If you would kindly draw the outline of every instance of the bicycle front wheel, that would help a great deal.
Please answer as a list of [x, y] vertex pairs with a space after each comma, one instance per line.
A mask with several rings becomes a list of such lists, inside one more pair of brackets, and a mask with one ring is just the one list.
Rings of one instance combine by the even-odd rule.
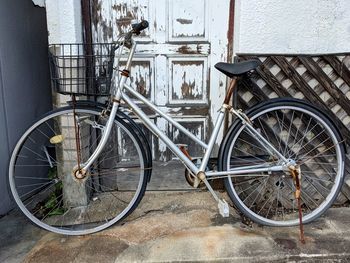
[[74, 174], [79, 158], [81, 163], [87, 160], [95, 150], [103, 133], [103, 128], [108, 118], [100, 114], [100, 110], [77, 106], [74, 111], [70, 106], [49, 113], [31, 126], [18, 141], [11, 156], [9, 167], [9, 178], [10, 188], [15, 201], [23, 213], [33, 222], [43, 228], [53, 232], [69, 235], [81, 235], [100, 231], [112, 225], [133, 211], [143, 196], [147, 182], [145, 174], [145, 154], [142, 146], [133, 130], [122, 120], [116, 117], [107, 144], [100, 155], [83, 178]]
[[[286, 158], [300, 166], [301, 176], [301, 195], [303, 218], [303, 222], [307, 223], [317, 218], [325, 212], [335, 200], [341, 188], [343, 182], [344, 160], [344, 147], [336, 128], [324, 114], [304, 102], [296, 100], [275, 100], [254, 108], [246, 114], [252, 122], [253, 127], [276, 149]], [[290, 226], [298, 224], [298, 208], [295, 196], [295, 186], [291, 174], [287, 171], [251, 174], [239, 177], [227, 177], [224, 184], [231, 199], [243, 214], [259, 224], [273, 226]], [[255, 136], [251, 134], [245, 125], [240, 122], [230, 132], [227, 137], [222, 155], [221, 170], [228, 170], [240, 167], [267, 167], [284, 164], [279, 157], [274, 154]]]

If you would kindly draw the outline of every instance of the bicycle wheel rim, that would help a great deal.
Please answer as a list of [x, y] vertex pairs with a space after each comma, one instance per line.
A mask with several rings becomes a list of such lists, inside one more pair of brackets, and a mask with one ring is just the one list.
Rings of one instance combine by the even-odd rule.
[[[55, 111], [36, 122], [24, 133], [16, 145], [12, 154], [9, 167], [9, 183], [12, 194], [19, 208], [32, 222], [45, 229], [56, 233], [68, 235], [81, 235], [88, 234], [100, 231], [112, 225], [120, 220], [133, 210], [139, 201], [140, 197], [144, 193], [146, 182], [144, 174], [144, 154], [141, 149], [141, 148], [132, 131], [128, 129], [127, 125], [119, 121], [115, 120], [115, 124], [122, 129], [125, 134], [129, 137], [134, 145], [140, 160], [140, 164], [139, 179], [134, 193], [129, 201], [127, 206], [119, 213], [111, 219], [106, 220], [106, 222], [99, 225], [90, 227], [86, 229], [79, 229], [79, 225], [73, 230], [62, 227], [52, 226], [43, 222], [35, 216], [29, 211], [18, 193], [15, 178], [16, 177], [15, 170], [15, 165], [19, 154], [28, 137], [36, 128], [41, 126], [49, 120], [64, 114], [72, 113], [72, 109], [68, 108], [67, 109]], [[85, 114], [91, 114], [91, 116], [98, 116], [99, 112], [94, 110], [81, 108], [77, 108], [76, 111]]]
[[[306, 106], [295, 106], [295, 101], [290, 105], [271, 105], [259, 108], [251, 113], [249, 117], [253, 121], [266, 113], [281, 109], [297, 111], [306, 114], [315, 119], [324, 127], [331, 139], [335, 149], [337, 162], [337, 173], [334, 177], [334, 183], [328, 195], [319, 206], [303, 216], [303, 222], [306, 223], [310, 222], [323, 214], [336, 198], [340, 190], [343, 179], [343, 174], [344, 164], [341, 145], [340, 146], [339, 140], [336, 134], [332, 129], [331, 125], [327, 122], [325, 117], [318, 116], [315, 111]], [[273, 220], [260, 215], [253, 211], [241, 199], [235, 188], [234, 184], [231, 179], [228, 178], [225, 182], [230, 189], [229, 193], [231, 197], [240, 210], [247, 216], [254, 221], [261, 224], [273, 226], [290, 226], [299, 224], [299, 219], [297, 218], [292, 220], [282, 221]], [[230, 170], [230, 162], [232, 151], [237, 139], [245, 128], [243, 125], [236, 130], [227, 152], [227, 159], [225, 159], [225, 168]]]

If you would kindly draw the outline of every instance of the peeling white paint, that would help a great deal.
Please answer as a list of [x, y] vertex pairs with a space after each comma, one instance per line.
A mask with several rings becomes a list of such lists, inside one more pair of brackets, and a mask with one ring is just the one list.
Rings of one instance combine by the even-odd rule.
[[[186, 128], [198, 138], [201, 140], [205, 140], [205, 136], [204, 131], [206, 130], [207, 126], [207, 119], [205, 118], [199, 118], [195, 116], [187, 116], [185, 117], [178, 118], [174, 119], [177, 120], [182, 126]], [[189, 152], [192, 157], [202, 157], [204, 152], [202, 148], [197, 144], [195, 142], [187, 140], [187, 136], [182, 133], [177, 129], [176, 128], [171, 126], [171, 131], [172, 129], [171, 135], [173, 139], [174, 142], [178, 144], [186, 144]], [[174, 159], [177, 159], [177, 157], [173, 156]]]
[[[160, 160], [165, 161], [167, 160], [167, 156], [166, 155], [167, 148], [164, 142], [160, 140], [159, 141], [159, 148], [158, 148], [160, 155]], [[168, 129], [168, 124], [165, 119], [159, 118], [158, 118], [156, 122], [156, 124], [161, 131], [167, 131]]]
[[[210, 70], [210, 90], [209, 97], [211, 101], [209, 115], [210, 113], [211, 123], [213, 126], [217, 118], [219, 110], [223, 102], [226, 92], [226, 81], [227, 79], [225, 75], [218, 72], [213, 66], [218, 62], [223, 61], [227, 61], [227, 46], [228, 42], [227, 37], [228, 26], [229, 16], [229, 11], [230, 1], [218, 1], [212, 0], [208, 2], [209, 16], [210, 17], [208, 27], [210, 32], [211, 54], [210, 59], [208, 63]], [[218, 146], [221, 142], [223, 135], [223, 130], [222, 128], [215, 143], [214, 151], [217, 150], [218, 150]], [[222, 82], [224, 86], [218, 86]], [[214, 157], [215, 152], [213, 154]]]
[[346, 52], [350, 52], [350, 1], [346, 0], [247, 0], [236, 0], [234, 48], [234, 53], [285, 54], [318, 54]]
[[[149, 0], [101, 0], [96, 0], [95, 3], [96, 4], [93, 15], [93, 31], [94, 39], [100, 42], [111, 42], [116, 40], [120, 34], [130, 30], [130, 22], [133, 20], [137, 21], [146, 20], [152, 22], [154, 18], [150, 8], [151, 4]], [[142, 32], [140, 40], [150, 40], [150, 32], [153, 32], [152, 27]]]
[[169, 94], [170, 100], [172, 102], [175, 100], [179, 101], [182, 103], [192, 103], [197, 100], [201, 102], [206, 100], [206, 91], [205, 93], [206, 86], [203, 80], [205, 78], [204, 73], [204, 61], [200, 61], [195, 63], [191, 63], [191, 61], [173, 61], [171, 67], [171, 81], [169, 89], [171, 94]]
[[134, 60], [132, 65], [130, 78], [127, 80], [127, 84], [133, 87], [141, 94], [153, 102], [154, 100], [154, 93], [153, 89], [154, 85], [153, 86], [154, 78], [153, 70], [154, 63], [153, 58], [139, 58]]
[[207, 12], [207, 0], [179, 0], [175, 1], [169, 1], [169, 40], [172, 41], [186, 40], [187, 39], [206, 40], [208, 36], [207, 19], [208, 19]]
[[[118, 34], [130, 28], [129, 22], [133, 19], [145, 19], [149, 21], [150, 27], [138, 37], [139, 43], [134, 61], [150, 62], [133, 65], [130, 81], [134, 84], [145, 83], [145, 93], [158, 107], [164, 111], [182, 118], [191, 116], [194, 120], [199, 121], [204, 117], [207, 123], [203, 129], [193, 131], [207, 140], [208, 127], [212, 127], [225, 94], [226, 77], [214, 69], [214, 63], [221, 61], [226, 61], [227, 51], [227, 36], [229, 8], [229, 1], [201, 0], [181, 0], [177, 1], [167, 0], [162, 1], [150, 0], [97, 0], [92, 2], [94, 11], [92, 16], [93, 42], [110, 42], [117, 39]], [[68, 0], [62, 1], [46, 0], [50, 43], [71, 43], [82, 42], [82, 33], [80, 0]], [[163, 132], [168, 133], [170, 128], [164, 121], [156, 117], [155, 121]], [[189, 94], [179, 93], [184, 82], [194, 87]], [[163, 143], [159, 141], [159, 150], [163, 161], [167, 156], [167, 152]], [[174, 64], [172, 70], [172, 61], [190, 62], [182, 68]], [[186, 104], [192, 108], [176, 106], [177, 102], [182, 105]], [[173, 86], [175, 97], [170, 104], [171, 97]], [[197, 113], [195, 107], [200, 104], [200, 108]], [[221, 141], [222, 134], [220, 134], [217, 144]], [[210, 116], [205, 116], [208, 112]], [[199, 62], [203, 64], [195, 64]]]
[[150, 43], [146, 43], [148, 44], [139, 44], [137, 50], [138, 54], [143, 55], [141, 54], [146, 54], [153, 53], [171, 56], [172, 55], [177, 55], [181, 54], [186, 55], [210, 55], [210, 44], [208, 43], [190, 43], [172, 44], [166, 43], [162, 44], [158, 43], [156, 44]]

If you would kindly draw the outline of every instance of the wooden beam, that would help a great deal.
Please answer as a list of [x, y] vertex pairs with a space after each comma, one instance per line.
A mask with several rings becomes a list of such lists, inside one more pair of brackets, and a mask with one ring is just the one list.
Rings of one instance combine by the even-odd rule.
[[305, 96], [305, 97], [315, 105], [321, 108], [321, 110], [325, 111], [328, 116], [332, 119], [348, 143], [350, 142], [350, 134], [348, 129], [330, 109], [325, 105], [323, 100], [319, 96], [309, 85], [298, 73], [295, 68], [292, 67], [284, 57], [280, 56], [273, 56], [272, 58], [276, 63]]
[[334, 83], [327, 75], [318, 65], [314, 60], [310, 57], [299, 56], [298, 58], [307, 69], [320, 84], [332, 97], [342, 108], [346, 113], [350, 115], [350, 102], [338, 88]]
[[[258, 67], [256, 71], [258, 72], [261, 77], [269, 86], [279, 97], [291, 97], [291, 94], [286, 90], [275, 76], [271, 73], [269, 69], [266, 65], [270, 63], [272, 59], [268, 58], [267, 58], [260, 67]], [[243, 57], [246, 59], [258, 59], [257, 57], [247, 56]]]
[[328, 56], [322, 56], [322, 58], [326, 60], [336, 72], [344, 81], [349, 87], [350, 85], [350, 70], [341, 62], [334, 56], [326, 55]]
[[260, 102], [268, 100], [269, 98], [261, 89], [259, 86], [250, 79], [248, 78], [244, 78], [240, 80], [240, 84], [244, 86], [248, 91], [252, 93], [254, 97], [258, 99]]

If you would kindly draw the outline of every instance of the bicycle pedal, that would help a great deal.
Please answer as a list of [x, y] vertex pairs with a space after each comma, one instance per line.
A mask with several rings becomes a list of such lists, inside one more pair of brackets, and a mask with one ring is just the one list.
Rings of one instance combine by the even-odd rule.
[[222, 217], [229, 217], [229, 208], [228, 204], [225, 200], [221, 199], [223, 200], [219, 200], [218, 204], [219, 212]]

